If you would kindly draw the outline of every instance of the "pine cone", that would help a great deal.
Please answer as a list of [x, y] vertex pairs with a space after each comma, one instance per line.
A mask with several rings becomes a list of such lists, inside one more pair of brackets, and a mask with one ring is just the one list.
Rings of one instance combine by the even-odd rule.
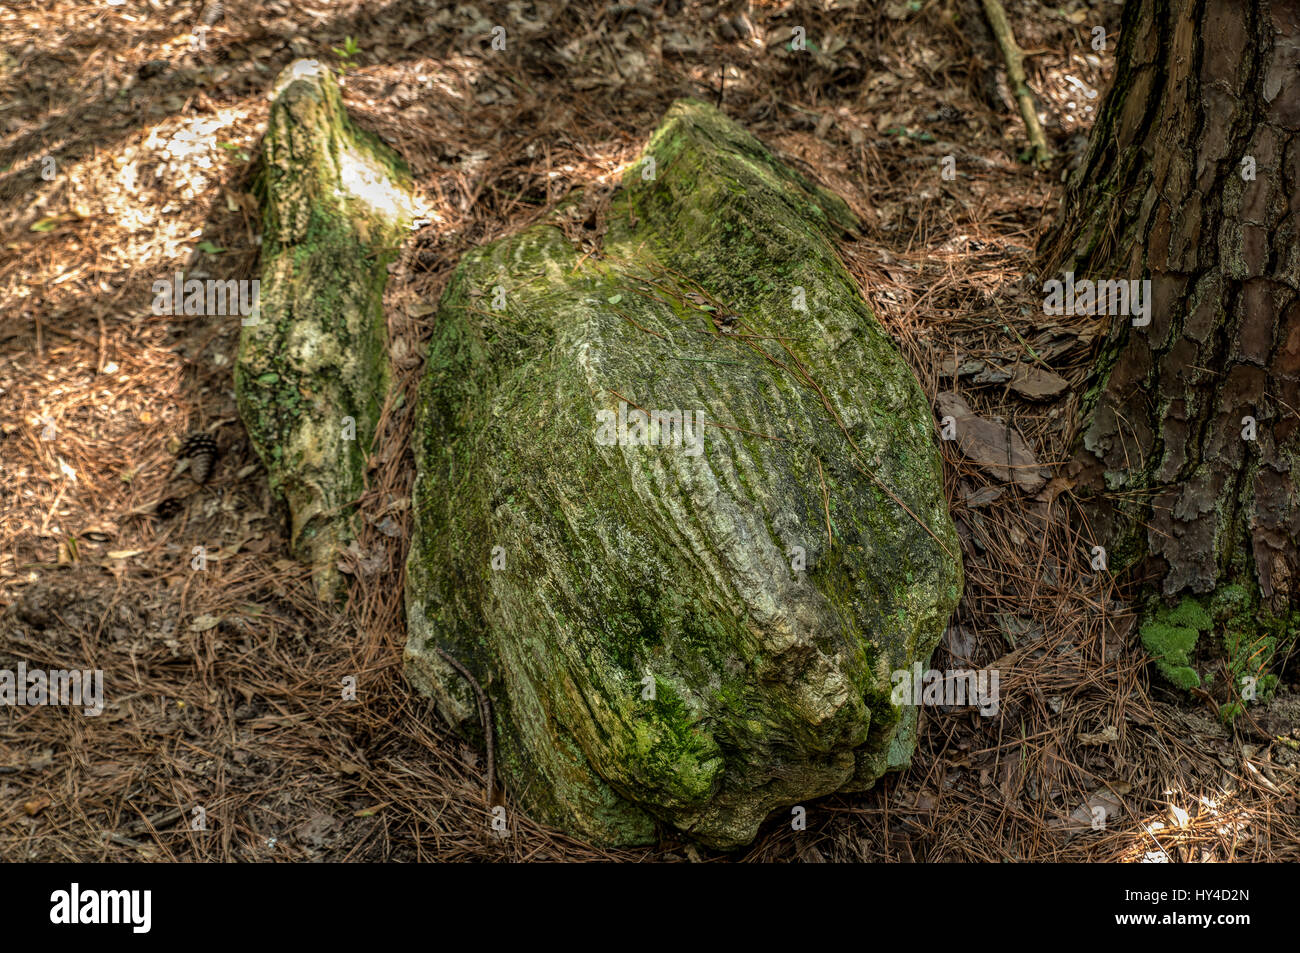
[[189, 435], [182, 443], [178, 451], [178, 458], [190, 460], [190, 476], [198, 483], [205, 483], [212, 472], [219, 452], [216, 442], [209, 434], [199, 432]]

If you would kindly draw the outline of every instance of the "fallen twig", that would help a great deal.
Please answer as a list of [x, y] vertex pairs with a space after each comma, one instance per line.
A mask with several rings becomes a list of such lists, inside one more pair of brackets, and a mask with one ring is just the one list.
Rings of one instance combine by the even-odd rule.
[[487, 802], [489, 807], [493, 807], [495, 780], [494, 743], [490, 701], [477, 681], [468, 669], [441, 647], [437, 645], [436, 650], [441, 657], [469, 682], [477, 697], [480, 717], [484, 733], [486, 748]]
[[1023, 67], [1021, 51], [1016, 42], [1000, 0], [982, 0], [987, 19], [1005, 60], [1008, 75], [1027, 133], [1035, 164], [1042, 164], [1052, 159], [1052, 152], [1048, 146], [1036, 113], [1033, 93], [1028, 87]]

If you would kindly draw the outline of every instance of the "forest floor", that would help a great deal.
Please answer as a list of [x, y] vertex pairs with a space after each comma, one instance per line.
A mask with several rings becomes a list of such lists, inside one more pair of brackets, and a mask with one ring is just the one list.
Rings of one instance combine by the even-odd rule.
[[[0, 668], [103, 669], [107, 709], [98, 718], [55, 707], [0, 710], [0, 859], [111, 860], [714, 859], [668, 834], [656, 849], [603, 852], [513, 814], [511, 838], [490, 836], [480, 755], [454, 737], [401, 677], [403, 567], [410, 514], [410, 408], [439, 291], [463, 251], [523, 226], [575, 189], [611, 182], [677, 96], [715, 101], [784, 157], [845, 196], [864, 223], [843, 257], [930, 396], [957, 390], [976, 413], [1016, 428], [1045, 467], [1065, 461], [1097, 331], [1090, 318], [1044, 323], [1034, 252], [1086, 143], [1117, 40], [1119, 4], [1006, 2], [1057, 161], [1042, 171], [1018, 160], [1026, 136], [975, 0], [755, 2], [750, 18], [732, 17], [740, 5], [654, 0], [625, 5], [537, 0], [501, 4], [232, 0], [196, 45], [203, 3], [18, 1], [0, 11]], [[1002, 675], [999, 713], [925, 707], [913, 766], [867, 793], [812, 802], [804, 832], [775, 817], [738, 860], [959, 860], [1300, 860], [1295, 672], [1273, 702], [1226, 729], [1208, 701], [1179, 695], [1157, 682], [1120, 590], [1092, 568], [1069, 481], [1059, 476], [1029, 497], [944, 444], [946, 488], [965, 551], [966, 593], [932, 668], [995, 667]], [[343, 94], [354, 119], [402, 152], [434, 214], [394, 267], [386, 302], [397, 388], [374, 452], [349, 605], [341, 612], [316, 605], [305, 572], [286, 555], [284, 518], [235, 413], [231, 374], [239, 321], [153, 314], [151, 284], [173, 276], [256, 278], [260, 221], [249, 189], [274, 76], [299, 55], [337, 65], [354, 38]], [[196, 429], [214, 436], [221, 453], [206, 485], [174, 472], [177, 443]], [[164, 496], [182, 497], [180, 513], [163, 520], [152, 509]], [[492, 26], [507, 26], [507, 49], [491, 49]], [[807, 31], [808, 50], [788, 49], [795, 25]], [[1108, 29], [1107, 53], [1090, 46], [1095, 25]], [[194, 546], [206, 547], [207, 569], [191, 569]], [[343, 699], [346, 676], [357, 678], [356, 700]]]

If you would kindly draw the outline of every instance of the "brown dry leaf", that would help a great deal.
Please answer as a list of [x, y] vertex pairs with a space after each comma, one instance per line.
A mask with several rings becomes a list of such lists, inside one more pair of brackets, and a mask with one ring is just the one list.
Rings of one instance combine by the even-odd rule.
[[955, 422], [957, 447], [964, 457], [1006, 482], [1013, 482], [1027, 493], [1037, 492], [1047, 481], [1040, 468], [1035, 456], [1019, 433], [1013, 429], [978, 416], [960, 396], [950, 391], [938, 394], [936, 402], [942, 417], [951, 416]]
[[1121, 796], [1131, 791], [1131, 785], [1122, 781], [1116, 781], [1107, 786], [1098, 788], [1089, 794], [1088, 798], [1073, 811], [1068, 822], [1070, 828], [1068, 836], [1072, 837], [1076, 834], [1088, 829], [1104, 829], [1111, 819], [1120, 815], [1123, 810]]
[[1051, 503], [1062, 493], [1073, 488], [1077, 481], [1061, 475], [1053, 477], [1035, 499], [1041, 502]]
[[1050, 363], [1077, 347], [1088, 348], [1096, 335], [1096, 325], [1088, 328], [1066, 328], [1054, 326], [1041, 332], [1030, 341], [1034, 353], [1038, 359]]
[[960, 663], [968, 665], [973, 664], [977, 643], [975, 634], [971, 629], [961, 626], [949, 626], [943, 637], [945, 647], [953, 659]]
[[1116, 727], [1112, 725], [1107, 725], [1101, 731], [1093, 733], [1081, 732], [1078, 736], [1079, 743], [1085, 745], [1098, 745], [1110, 743], [1118, 741], [1118, 732]]
[[1069, 384], [1063, 377], [1045, 369], [1020, 365], [1009, 382], [1010, 387], [1023, 397], [1034, 400], [1046, 400], [1057, 396], [1069, 388]]
[[999, 499], [1005, 491], [1005, 487], [995, 486], [989, 486], [963, 493], [962, 498], [967, 505], [973, 507], [985, 506]]

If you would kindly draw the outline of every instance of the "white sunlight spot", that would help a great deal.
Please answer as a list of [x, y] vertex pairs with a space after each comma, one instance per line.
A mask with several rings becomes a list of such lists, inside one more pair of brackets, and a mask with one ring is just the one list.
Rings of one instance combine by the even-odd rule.
[[390, 181], [386, 170], [372, 158], [347, 146], [340, 154], [340, 168], [342, 185], [351, 195], [388, 220], [394, 220], [416, 216], [420, 210], [416, 204]]
[[275, 100], [285, 88], [297, 80], [313, 78], [328, 70], [319, 61], [312, 59], [295, 60], [288, 70], [284, 71], [267, 95], [268, 100]]

